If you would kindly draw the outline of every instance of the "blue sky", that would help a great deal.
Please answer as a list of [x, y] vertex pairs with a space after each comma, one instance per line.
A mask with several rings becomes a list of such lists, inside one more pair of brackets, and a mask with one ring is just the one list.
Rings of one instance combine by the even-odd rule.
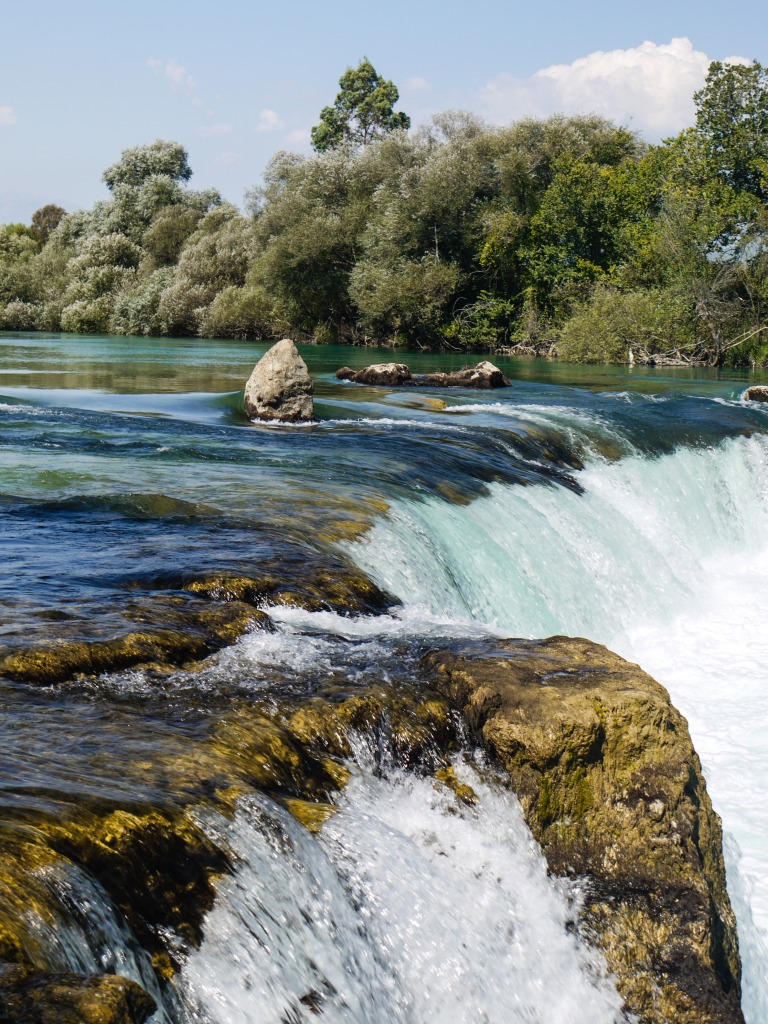
[[721, 3], [648, 0], [642, 3], [553, 0], [545, 5], [491, 0], [395, 0], [377, 5], [347, 0], [286, 0], [282, 3], [105, 0], [0, 0], [3, 52], [0, 64], [0, 222], [28, 219], [36, 208], [50, 200], [71, 209], [87, 206], [105, 193], [100, 174], [126, 147], [162, 137], [180, 140], [189, 149], [194, 187], [216, 186], [228, 200], [240, 203], [245, 189], [257, 184], [270, 155], [279, 149], [308, 150], [308, 132], [322, 106], [333, 101], [341, 72], [365, 55], [401, 89], [401, 106], [417, 124], [439, 110], [464, 107], [500, 124], [524, 115], [596, 110], [657, 138], [676, 131], [692, 118], [691, 93], [701, 84], [708, 60], [738, 57], [768, 61], [768, 19], [763, 2], [744, 0], [729, 9]]

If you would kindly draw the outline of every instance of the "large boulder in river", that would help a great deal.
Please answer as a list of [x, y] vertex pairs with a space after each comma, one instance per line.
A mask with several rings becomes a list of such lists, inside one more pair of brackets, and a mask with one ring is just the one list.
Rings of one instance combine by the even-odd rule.
[[743, 394], [743, 398], [749, 401], [768, 402], [768, 386], [754, 385], [746, 389], [746, 390]]
[[665, 689], [637, 667], [588, 640], [556, 637], [545, 640], [507, 640], [471, 647], [460, 653], [436, 651], [426, 656], [427, 681], [459, 707], [469, 733], [506, 769], [529, 824], [554, 874], [584, 878], [581, 927], [602, 949], [628, 1009], [644, 1024], [741, 1024], [740, 965], [735, 919], [726, 889], [720, 820], [713, 810], [685, 720], [673, 706]]
[[306, 365], [292, 340], [285, 338], [273, 345], [256, 364], [246, 385], [244, 398], [245, 412], [249, 418], [267, 421], [304, 422], [314, 420], [313, 384]]

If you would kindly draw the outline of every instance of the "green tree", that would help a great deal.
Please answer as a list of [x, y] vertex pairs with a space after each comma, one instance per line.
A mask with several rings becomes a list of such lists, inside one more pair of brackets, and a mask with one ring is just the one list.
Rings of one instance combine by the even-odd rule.
[[41, 247], [45, 245], [52, 232], [57, 228], [67, 211], [55, 204], [46, 204], [33, 214], [31, 225], [32, 235]]
[[188, 154], [182, 145], [173, 141], [157, 139], [152, 144], [133, 147], [123, 151], [119, 160], [104, 171], [103, 179], [109, 189], [114, 192], [117, 186], [122, 185], [140, 186], [149, 178], [156, 176], [165, 176], [177, 182], [186, 182], [192, 177], [192, 171], [188, 162]]
[[323, 152], [346, 143], [356, 147], [363, 146], [388, 133], [400, 129], [407, 130], [410, 126], [410, 119], [404, 112], [395, 112], [393, 108], [399, 97], [399, 92], [393, 82], [382, 78], [368, 59], [364, 58], [356, 68], [348, 68], [339, 81], [340, 89], [333, 106], [327, 106], [321, 111], [319, 124], [313, 127], [311, 134], [312, 145], [317, 152]]
[[768, 70], [755, 60], [750, 66], [714, 62], [710, 65], [704, 88], [694, 95], [697, 111], [696, 129], [704, 140], [707, 154], [717, 175], [726, 183], [736, 189], [751, 193], [763, 202], [768, 201]]
[[175, 264], [185, 243], [194, 231], [203, 215], [202, 210], [179, 203], [161, 208], [155, 216], [150, 227], [143, 233], [142, 244], [145, 252], [151, 256], [157, 266], [169, 266]]
[[587, 301], [577, 304], [571, 317], [564, 326], [556, 346], [557, 357], [571, 361], [601, 363], [636, 361], [643, 363], [682, 363], [693, 339], [691, 319], [687, 304], [682, 297], [669, 290], [650, 289], [622, 292], [599, 283]]

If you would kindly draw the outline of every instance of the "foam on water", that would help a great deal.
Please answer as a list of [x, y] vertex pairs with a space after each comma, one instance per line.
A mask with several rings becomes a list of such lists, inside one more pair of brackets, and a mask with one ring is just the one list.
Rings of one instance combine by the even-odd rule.
[[187, 962], [179, 983], [193, 1020], [212, 1024], [245, 1024], [257, 1020], [310, 1024], [317, 1011], [336, 1024], [499, 1024], [613, 1024], [621, 1019], [621, 1000], [599, 957], [585, 948], [573, 932], [573, 897], [547, 878], [545, 863], [526, 826], [514, 796], [483, 781], [470, 767], [459, 768], [480, 797], [477, 806], [469, 809], [431, 781], [394, 770], [375, 776], [372, 761], [347, 786], [338, 814], [313, 838], [283, 810], [260, 798], [245, 800], [234, 824], [211, 819], [206, 826], [227, 841], [238, 863], [234, 875], [219, 882], [219, 900], [206, 920], [205, 941]]
[[768, 445], [765, 436], [731, 439], [713, 448], [683, 448], [657, 458], [633, 457], [611, 464], [595, 460], [579, 477], [583, 495], [562, 487], [492, 485], [489, 494], [464, 507], [433, 500], [397, 502], [365, 539], [347, 547], [359, 565], [415, 611], [461, 624], [469, 618], [495, 632], [532, 638], [561, 633], [590, 637], [639, 662], [669, 689], [673, 700], [689, 720], [694, 743], [701, 756], [716, 809], [721, 814], [728, 840], [729, 883], [737, 913], [744, 966], [744, 1010], [751, 1024], [768, 1020], [768, 672]]

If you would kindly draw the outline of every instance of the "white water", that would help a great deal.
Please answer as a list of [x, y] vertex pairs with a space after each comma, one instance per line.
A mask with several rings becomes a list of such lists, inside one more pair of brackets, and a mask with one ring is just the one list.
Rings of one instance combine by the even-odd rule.
[[206, 919], [204, 944], [187, 962], [178, 986], [191, 1005], [189, 1019], [207, 1024], [250, 1024], [254, 1021], [310, 1024], [313, 1004], [333, 1024], [608, 1024], [621, 1020], [621, 1001], [596, 954], [587, 951], [566, 928], [573, 915], [572, 900], [547, 877], [545, 863], [526, 826], [516, 798], [481, 781], [473, 769], [462, 769], [480, 797], [477, 807], [467, 809], [445, 788], [395, 769], [378, 778], [365, 749], [361, 747], [362, 770], [347, 787], [338, 813], [315, 838], [269, 800], [246, 799], [234, 823], [208, 820], [206, 826], [240, 861], [234, 874], [219, 883], [219, 900]]
[[757, 436], [730, 440], [713, 449], [682, 449], [658, 458], [634, 457], [610, 464], [597, 460], [577, 476], [585, 491], [581, 496], [561, 487], [492, 485], [489, 495], [461, 508], [434, 500], [397, 503], [365, 540], [347, 547], [359, 565], [406, 604], [405, 616], [484, 623], [491, 632], [536, 638], [556, 633], [587, 636], [637, 661], [669, 689], [673, 700], [689, 720], [693, 741], [701, 757], [714, 804], [725, 824], [730, 889], [738, 918], [743, 965], [744, 1009], [749, 1024], [768, 1021], [768, 601], [768, 441]]

